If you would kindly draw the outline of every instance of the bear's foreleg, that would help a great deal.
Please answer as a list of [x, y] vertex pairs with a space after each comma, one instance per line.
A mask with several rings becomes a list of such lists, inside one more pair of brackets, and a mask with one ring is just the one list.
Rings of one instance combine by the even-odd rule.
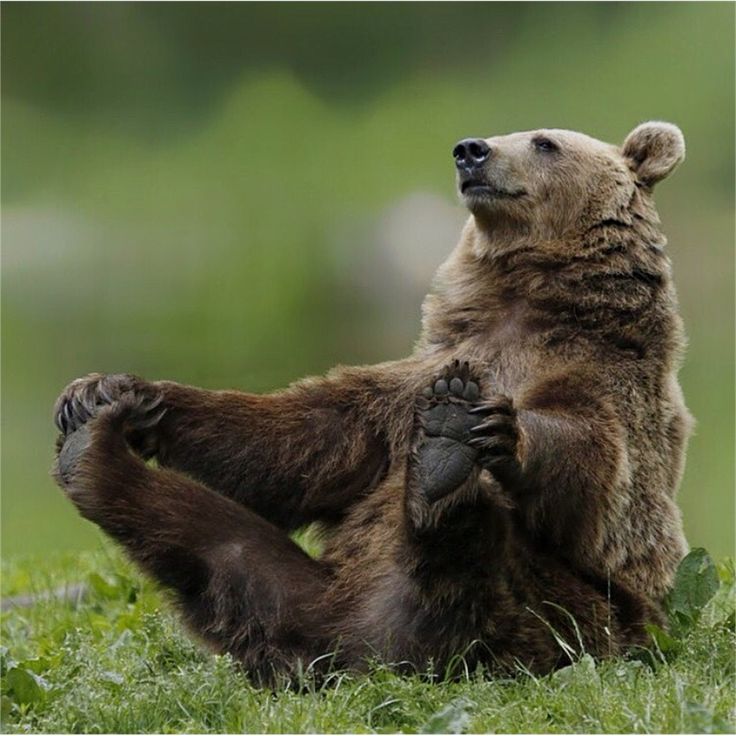
[[[69, 385], [57, 401], [55, 417], [58, 428], [66, 435], [121, 397], [131, 395], [142, 401], [157, 401], [158, 413], [150, 426], [127, 432], [130, 445], [145, 457], [156, 456], [160, 464], [184, 472], [222, 494], [246, 505], [282, 528], [293, 529], [314, 520], [337, 520], [356, 499], [379, 483], [390, 463], [390, 445], [386, 423], [393, 418], [398, 427], [402, 410], [409, 416], [396, 386], [405, 381], [401, 368], [389, 366], [338, 371], [326, 378], [304, 380], [286, 390], [263, 396], [233, 391], [211, 391], [169, 382], [148, 382], [127, 374], [113, 375], [92, 374]], [[390, 410], [392, 400], [398, 409]]]
[[54, 472], [57, 481], [82, 514], [112, 536], [145, 571], [175, 593], [187, 624], [218, 652], [228, 652], [260, 680], [269, 683], [278, 672], [290, 673], [301, 662], [304, 667], [330, 650], [330, 612], [322, 605], [323, 593], [329, 582], [329, 571], [321, 562], [311, 559], [280, 530], [251, 511], [176, 472], [150, 468], [129, 449], [123, 436], [151, 420], [144, 406], [123, 399], [105, 408], [94, 418], [61, 440]]
[[610, 572], [610, 562], [599, 556], [606, 544], [607, 535], [625, 522], [628, 511], [626, 494], [620, 490], [629, 482], [630, 474], [627, 434], [615, 408], [615, 399], [605, 395], [605, 379], [581, 372], [570, 371], [531, 386], [521, 387], [514, 401], [518, 436], [516, 473], [504, 475], [491, 470], [513, 498], [531, 534], [565, 550], [569, 558], [584, 562], [586, 567], [604, 575]]

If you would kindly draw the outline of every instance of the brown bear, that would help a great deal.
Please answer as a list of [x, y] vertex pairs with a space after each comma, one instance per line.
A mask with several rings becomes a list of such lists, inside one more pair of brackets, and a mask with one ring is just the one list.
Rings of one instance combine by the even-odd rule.
[[[58, 399], [54, 415], [61, 433], [54, 475], [82, 515], [104, 528], [143, 569], [175, 593], [189, 627], [219, 652], [229, 652], [263, 683], [306, 666], [361, 668], [373, 656], [402, 667], [443, 672], [461, 656], [466, 666], [547, 672], [585, 651], [601, 657], [647, 642], [644, 623], [661, 620], [661, 601], [687, 548], [674, 496], [681, 478], [690, 423], [677, 378], [684, 341], [671, 274], [651, 191], [685, 157], [682, 133], [670, 123], [640, 124], [619, 148], [567, 130], [547, 129], [459, 142], [453, 149], [459, 192], [471, 215], [423, 307], [423, 334], [410, 358], [373, 366], [335, 369], [323, 378], [309, 378], [268, 396], [203, 389], [123, 375], [93, 374], [71, 383]], [[320, 560], [308, 557], [287, 534], [313, 521], [321, 524], [326, 544]]]

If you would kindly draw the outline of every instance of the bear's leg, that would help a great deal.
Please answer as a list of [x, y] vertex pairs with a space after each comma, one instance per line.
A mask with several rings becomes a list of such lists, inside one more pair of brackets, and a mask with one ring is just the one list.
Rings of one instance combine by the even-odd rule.
[[261, 682], [270, 682], [279, 672], [288, 673], [331, 651], [330, 612], [323, 609], [322, 598], [330, 576], [326, 566], [306, 555], [285, 533], [251, 511], [177, 472], [150, 468], [126, 446], [124, 434], [149, 420], [139, 403], [120, 401], [100, 411], [99, 415], [61, 440], [54, 473], [56, 480], [84, 516], [115, 538], [147, 573], [175, 592], [188, 625], [218, 652], [229, 652]]
[[[480, 382], [467, 364], [454, 363], [432, 381], [417, 398], [413, 438], [407, 466], [405, 492], [405, 532], [402, 542], [403, 567], [410, 579], [413, 608], [406, 625], [417, 648], [414, 661], [431, 656], [438, 667], [446, 668], [459, 653], [470, 669], [481, 663], [493, 666], [519, 653], [500, 631], [512, 633], [529, 600], [527, 577], [517, 572], [518, 549], [522, 549], [515, 536], [509, 509], [510, 503], [499, 484], [484, 467], [486, 452], [472, 441], [479, 435], [472, 430], [488, 421], [473, 410], [488, 403], [481, 400]], [[530, 630], [526, 621], [520, 630]]]
[[417, 401], [413, 442], [407, 468], [407, 504], [410, 518], [416, 526], [424, 526], [430, 521], [435, 524], [446, 510], [458, 504], [474, 503], [482, 495], [503, 507], [509, 505], [497, 483], [483, 469], [489, 470], [500, 464], [510, 464], [515, 452], [517, 434], [513, 412], [504, 396], [481, 401], [478, 379], [472, 373], [468, 363], [455, 361], [422, 392]]

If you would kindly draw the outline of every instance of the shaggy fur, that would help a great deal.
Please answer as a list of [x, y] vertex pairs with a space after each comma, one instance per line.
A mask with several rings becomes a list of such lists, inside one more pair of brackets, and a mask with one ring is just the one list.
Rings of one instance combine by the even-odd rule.
[[[176, 593], [188, 626], [218, 651], [229, 652], [263, 682], [310, 662], [357, 668], [374, 655], [404, 667], [424, 668], [430, 659], [441, 672], [461, 653], [468, 664], [508, 670], [518, 664], [542, 673], [566, 662], [565, 645], [603, 657], [645, 642], [644, 622], [661, 619], [660, 602], [687, 547], [674, 497], [682, 472], [690, 421], [676, 377], [684, 338], [651, 188], [682, 160], [685, 146], [678, 128], [661, 122], [636, 127], [621, 149], [568, 130], [539, 130], [473, 142], [473, 161], [461, 143], [455, 151], [460, 193], [471, 214], [459, 243], [439, 272], [423, 309], [423, 332], [411, 357], [369, 367], [341, 368], [264, 397], [98, 373], [73, 382], [57, 401], [56, 420], [61, 432], [55, 477], [82, 514], [118, 541], [142, 568]], [[312, 560], [288, 539], [288, 532], [315, 521], [323, 525], [326, 543], [322, 559]], [[143, 462], [155, 455], [158, 469]]]

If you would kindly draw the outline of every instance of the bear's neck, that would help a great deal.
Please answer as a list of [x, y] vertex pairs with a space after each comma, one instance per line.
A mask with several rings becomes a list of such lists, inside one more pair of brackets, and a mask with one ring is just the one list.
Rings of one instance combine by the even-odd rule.
[[673, 315], [677, 309], [670, 278], [669, 260], [663, 250], [665, 239], [653, 221], [635, 220], [633, 225], [606, 221], [579, 236], [561, 241], [518, 241], [503, 249], [492, 249], [471, 220], [466, 226], [458, 245], [436, 274], [432, 290], [423, 303], [422, 333], [416, 351], [422, 354], [441, 352], [477, 340], [479, 345], [518, 338], [528, 341], [533, 335], [545, 341], [553, 334], [555, 340], [585, 338], [622, 340], [625, 333], [635, 336], [648, 329], [653, 314], [662, 319]]

